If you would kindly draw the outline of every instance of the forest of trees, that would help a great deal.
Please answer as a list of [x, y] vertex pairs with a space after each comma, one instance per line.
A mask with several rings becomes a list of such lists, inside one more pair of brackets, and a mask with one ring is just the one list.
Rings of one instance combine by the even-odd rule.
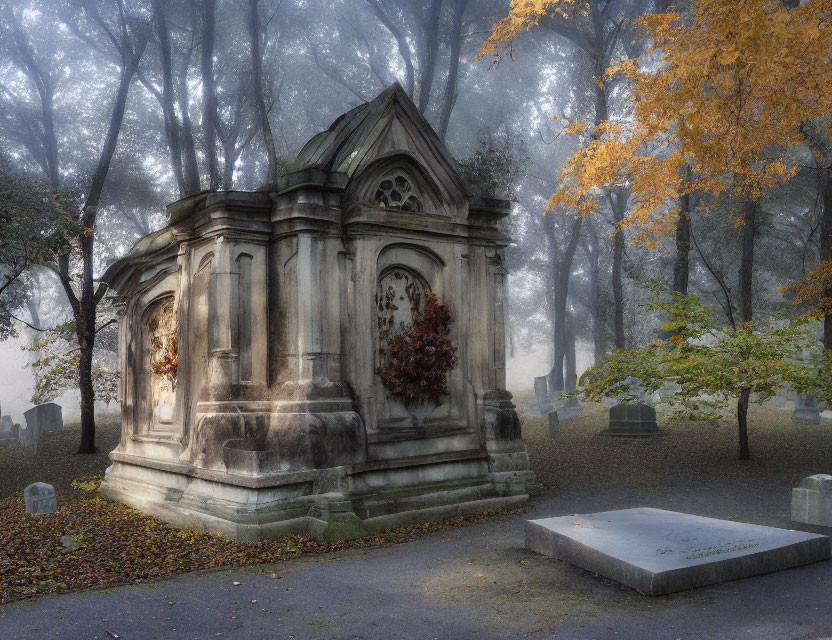
[[3, 0], [0, 14], [0, 338], [25, 335], [39, 379], [34, 400], [45, 400], [68, 388], [81, 390], [82, 452], [94, 451], [94, 402], [115, 395], [115, 303], [96, 277], [138, 238], [164, 225], [163, 204], [206, 189], [255, 189], [275, 183], [304, 142], [338, 116], [398, 80], [458, 160], [471, 187], [510, 199], [510, 350], [551, 349], [551, 371], [528, 371], [528, 381], [547, 372], [553, 389], [574, 389], [581, 344], [597, 362], [616, 349], [638, 349], [663, 338], [661, 310], [648, 304], [657, 282], [668, 291], [693, 295], [717, 312], [713, 324], [726, 332], [773, 317], [812, 313], [821, 322], [805, 325], [817, 344], [832, 350], [832, 91], [832, 2], [824, 0], [511, 0], [186, 0]]

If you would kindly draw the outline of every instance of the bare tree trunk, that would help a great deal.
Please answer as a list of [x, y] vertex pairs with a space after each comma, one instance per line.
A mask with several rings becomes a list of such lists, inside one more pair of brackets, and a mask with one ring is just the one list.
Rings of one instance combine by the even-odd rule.
[[567, 314], [566, 327], [565, 369], [565, 375], [564, 388], [568, 391], [575, 391], [577, 384], [576, 342], [575, 319], [572, 313]]
[[443, 104], [440, 120], [439, 133], [441, 140], [445, 140], [451, 114], [456, 102], [459, 62], [462, 39], [461, 35], [462, 23], [468, 0], [451, 0], [453, 15], [452, 27], [451, 31], [449, 69], [444, 93]]
[[201, 185], [191, 118], [189, 110], [188, 72], [190, 66], [191, 52], [189, 51], [183, 58], [179, 73], [179, 104], [182, 121], [182, 132], [183, 168], [186, 190], [186, 195], [197, 193], [201, 190]]
[[441, 10], [442, 0], [429, 0], [427, 20], [424, 24], [424, 32], [423, 49], [420, 61], [420, 75], [418, 108], [420, 113], [424, 114], [429, 105], [438, 52], [439, 36], [439, 21]]
[[593, 299], [591, 304], [593, 308], [593, 338], [594, 362], [597, 363], [606, 355], [608, 345], [606, 320], [607, 316], [607, 299], [601, 286], [600, 269], [600, 265], [597, 257], [589, 266], [590, 274], [589, 274]]
[[747, 200], [743, 203], [743, 221], [742, 254], [739, 278], [740, 284], [740, 322], [751, 322], [753, 317], [752, 294], [754, 255], [754, 245], [756, 230], [757, 201]]
[[[820, 228], [820, 257], [821, 261], [832, 261], [832, 178], [831, 169], [821, 168], [824, 184], [822, 199], [823, 205], [823, 215]], [[827, 313], [824, 317], [823, 342], [824, 348], [828, 350], [832, 350], [832, 314]]]
[[260, 24], [258, 6], [258, 0], [249, 0], [249, 18], [248, 22], [252, 64], [252, 78], [255, 102], [260, 122], [265, 147], [267, 151], [268, 165], [267, 184], [274, 185], [278, 180], [278, 162], [273, 135], [270, 125], [263, 92], [262, 75], [262, 64], [263, 56], [260, 45]]
[[612, 207], [613, 219], [616, 229], [613, 240], [612, 286], [614, 306], [614, 340], [616, 348], [624, 348], [626, 343], [624, 327], [624, 303], [622, 271], [625, 239], [622, 231], [618, 228], [618, 224], [623, 220], [627, 202], [628, 196], [624, 189], [619, 188], [609, 197]]
[[564, 366], [566, 355], [567, 307], [569, 284], [574, 258], [580, 238], [583, 221], [583, 216], [576, 216], [573, 222], [571, 234], [568, 242], [560, 258], [555, 264], [554, 344], [554, 363], [549, 376], [550, 388], [559, 392], [565, 388], [564, 373]]
[[16, 56], [24, 68], [28, 77], [34, 84], [41, 102], [41, 108], [40, 112], [42, 129], [40, 133], [40, 140], [34, 142], [40, 146], [43, 152], [37, 158], [53, 189], [59, 189], [60, 183], [58, 148], [58, 144], [54, 121], [54, 105], [53, 101], [55, 86], [48, 72], [35, 58], [35, 53], [26, 37], [17, 16], [10, 5], [5, 5], [3, 15], [10, 26], [15, 46]]
[[744, 388], [740, 391], [737, 403], [738, 434], [739, 448], [739, 459], [746, 460], [750, 459], [750, 452], [748, 440], [747, 418], [750, 394], [750, 389]]
[[393, 36], [397, 43], [399, 52], [405, 67], [405, 91], [412, 100], [414, 92], [415, 77], [410, 48], [405, 35], [389, 17], [385, 12], [378, 0], [366, 0], [376, 16], [383, 25]]
[[201, 59], [202, 93], [203, 97], [203, 133], [205, 140], [205, 152], [207, 161], [209, 177], [209, 189], [216, 190], [219, 186], [219, 174], [216, 141], [217, 113], [217, 103], [213, 63], [215, 28], [215, 18], [216, 0], [203, 0], [202, 24]]
[[676, 250], [676, 258], [674, 266], [673, 291], [683, 294], [688, 294], [689, 274], [689, 258], [691, 243], [690, 230], [691, 226], [690, 211], [690, 194], [684, 193], [680, 198], [680, 208], [679, 217], [676, 224], [675, 240]]
[[180, 129], [174, 106], [175, 98], [173, 88], [171, 45], [169, 27], [165, 13], [163, 0], [153, 0], [154, 21], [156, 26], [156, 31], [160, 46], [163, 81], [162, 94], [162, 104], [165, 132], [171, 158], [172, 169], [178, 185], [180, 198], [190, 195], [183, 171], [180, 138]]
[[106, 137], [80, 218], [81, 230], [79, 237], [82, 261], [82, 283], [79, 303], [76, 309], [76, 333], [79, 345], [79, 387], [81, 398], [81, 440], [77, 454], [96, 453], [95, 439], [94, 392], [92, 376], [93, 355], [96, 332], [96, 305], [106, 291], [106, 286], [95, 291], [93, 278], [96, 211], [117, 143], [125, 111], [130, 86], [147, 43], [147, 34], [143, 34], [122, 69]]
[[[742, 253], [740, 271], [740, 322], [751, 322], [753, 317], [752, 294], [753, 272], [754, 244], [756, 225], [757, 201], [747, 200], [743, 203], [743, 224]], [[738, 432], [739, 442], [739, 457], [743, 460], [751, 459], [748, 442], [747, 417], [750, 394], [750, 390], [743, 388], [740, 392], [737, 405]]]

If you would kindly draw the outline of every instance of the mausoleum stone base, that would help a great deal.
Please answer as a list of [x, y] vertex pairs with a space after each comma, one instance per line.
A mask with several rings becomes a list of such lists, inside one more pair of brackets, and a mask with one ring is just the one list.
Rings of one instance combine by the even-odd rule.
[[476, 450], [469, 456], [426, 456], [392, 463], [384, 461], [273, 476], [249, 477], [193, 468], [175, 464], [153, 464], [114, 452], [101, 491], [103, 497], [121, 502], [186, 529], [208, 530], [234, 540], [249, 541], [278, 538], [291, 533], [302, 533], [326, 540], [349, 539], [390, 528], [498, 508], [512, 508], [529, 500], [525, 484], [534, 479], [530, 471], [489, 472], [488, 458]]

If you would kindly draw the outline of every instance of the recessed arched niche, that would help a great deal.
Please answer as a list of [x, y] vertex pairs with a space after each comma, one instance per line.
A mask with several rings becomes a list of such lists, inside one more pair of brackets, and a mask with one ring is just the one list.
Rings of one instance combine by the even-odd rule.
[[[390, 345], [392, 340], [407, 333], [412, 327], [419, 314], [423, 312], [426, 299], [434, 293], [441, 303], [446, 289], [445, 274], [446, 263], [428, 247], [407, 243], [395, 243], [384, 247], [379, 253], [377, 264], [375, 351], [375, 371], [391, 365]], [[381, 376], [376, 375], [377, 412], [380, 429], [399, 429], [413, 425], [413, 409], [395, 397], [383, 382]], [[447, 416], [448, 406], [433, 406], [421, 408], [425, 417]], [[452, 312], [455, 305], [451, 304]]]
[[377, 308], [377, 342], [380, 366], [389, 365], [389, 341], [398, 334], [406, 330], [423, 309], [425, 300], [431, 292], [430, 286], [421, 274], [409, 267], [401, 265], [394, 265], [387, 268], [379, 275], [376, 300]]
[[141, 389], [144, 418], [142, 422], [149, 432], [171, 432], [174, 424], [179, 355], [179, 339], [174, 297], [170, 294], [153, 301], [145, 310], [142, 323], [144, 348]]

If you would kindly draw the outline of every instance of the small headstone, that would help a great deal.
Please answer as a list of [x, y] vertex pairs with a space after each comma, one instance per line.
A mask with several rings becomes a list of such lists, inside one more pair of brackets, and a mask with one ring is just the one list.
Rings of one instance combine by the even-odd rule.
[[37, 424], [33, 424], [31, 425], [27, 423], [26, 425], [19, 425], [18, 432], [18, 442], [22, 445], [26, 445], [37, 444], [40, 436], [40, 430]]
[[551, 437], [555, 437], [558, 430], [559, 424], [559, 419], [557, 411], [551, 411], [547, 414], [548, 418], [549, 436]]
[[611, 408], [609, 426], [606, 430], [601, 431], [599, 435], [606, 436], [629, 437], [649, 437], [661, 433], [657, 425], [655, 408], [640, 402], [623, 402]]
[[55, 513], [57, 509], [57, 504], [55, 490], [53, 486], [46, 483], [37, 482], [27, 486], [24, 490], [24, 499], [26, 511], [31, 514]]
[[600, 574], [652, 596], [682, 591], [697, 587], [771, 572], [830, 559], [830, 542], [828, 537], [816, 534], [711, 518], [651, 508], [634, 508], [582, 515], [573, 515], [526, 521], [526, 549], [571, 563], [591, 572]]
[[791, 513], [791, 520], [797, 522], [828, 527], [832, 527], [832, 475], [824, 474], [816, 474], [803, 479], [798, 487], [792, 490]]
[[559, 423], [562, 423], [582, 416], [582, 405], [579, 397], [572, 397], [559, 401], [557, 404], [557, 411]]
[[62, 430], [63, 426], [61, 406], [55, 403], [45, 403], [36, 406], [23, 413], [28, 426], [36, 426], [39, 434]]
[[534, 378], [534, 386], [537, 408], [539, 415], [544, 415], [552, 409], [552, 402], [548, 395], [548, 389], [547, 376], [540, 376]]
[[65, 535], [60, 538], [61, 545], [68, 551], [74, 551], [80, 548], [80, 544], [76, 540], [74, 536], [70, 535]]
[[793, 419], [799, 421], [820, 422], [820, 414], [817, 403], [817, 396], [814, 394], [797, 394], [794, 403], [794, 408]]
[[0, 446], [7, 446], [13, 444], [17, 444], [18, 440], [18, 425], [14, 424], [12, 417], [7, 415], [0, 418]]

